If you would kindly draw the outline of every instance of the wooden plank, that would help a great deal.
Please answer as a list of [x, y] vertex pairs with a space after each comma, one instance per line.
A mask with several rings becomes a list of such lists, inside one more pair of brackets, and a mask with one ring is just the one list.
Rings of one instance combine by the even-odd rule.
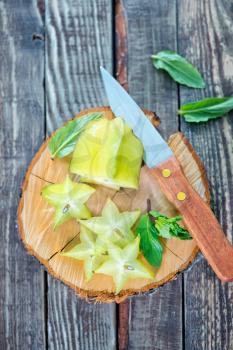
[[114, 304], [91, 304], [75, 295], [74, 291], [60, 282], [49, 276], [48, 285], [48, 349], [66, 349], [109, 350], [116, 349], [115, 318], [115, 308]]
[[181, 305], [182, 299], [181, 280], [180, 276], [178, 279], [162, 287], [152, 294], [145, 295], [130, 299], [129, 309], [130, 307], [129, 318], [129, 334], [128, 349], [154, 349], [158, 350], [169, 349], [182, 349], [182, 314]]
[[[93, 1], [89, 0], [77, 1], [71, 0], [59, 1], [46, 2], [46, 30], [47, 34], [46, 55], [46, 78], [47, 114], [47, 130], [49, 134], [68, 119], [72, 117], [79, 111], [84, 108], [106, 104], [106, 101], [98, 68], [101, 64], [111, 71], [113, 70], [112, 61], [112, 5], [108, 0]], [[116, 345], [115, 324], [115, 305], [90, 305], [85, 301], [80, 299], [66, 286], [48, 276], [48, 349], [97, 349], [115, 349]]]
[[[176, 49], [176, 2], [168, 0], [158, 1], [147, 0], [143, 1], [143, 6], [141, 0], [122, 0], [123, 8], [123, 12], [126, 16], [127, 30], [127, 52], [123, 60], [127, 63], [129, 92], [141, 106], [155, 111], [162, 120], [161, 131], [165, 137], [178, 130], [178, 120], [176, 114], [178, 97], [176, 84], [165, 74], [154, 70], [149, 56], [165, 48]], [[182, 278], [178, 277], [176, 281], [170, 283], [153, 294], [131, 298], [129, 305], [120, 306], [120, 315], [123, 315], [119, 322], [119, 329], [118, 340], [120, 349], [182, 349]], [[120, 66], [123, 77], [126, 72]], [[128, 325], [124, 319], [127, 319], [127, 313], [129, 313]], [[123, 83], [127, 86], [123, 78]], [[123, 321], [124, 326], [120, 325]]]
[[[8, 1], [0, 1], [0, 116], [1, 123], [0, 174], [1, 195], [0, 200], [0, 226], [1, 234], [0, 257], [0, 277], [1, 281], [0, 296], [0, 349], [45, 349], [44, 318], [44, 294], [43, 271], [35, 260], [27, 254], [18, 236], [16, 215], [18, 198], [20, 194], [20, 185], [27, 166], [31, 158], [43, 139], [44, 111], [43, 81], [44, 75], [44, 47], [43, 34], [43, 21], [41, 9], [36, 2], [27, 1], [21, 2], [12, 0]], [[33, 39], [33, 34], [39, 35], [41, 40]]]
[[[208, 0], [202, 1], [180, 0], [178, 11], [178, 21], [179, 27], [178, 34], [179, 52], [190, 60], [203, 73], [206, 83], [206, 90], [196, 90], [180, 87], [181, 103], [197, 100], [208, 96], [231, 96], [233, 92], [233, 47], [231, 39], [233, 34], [232, 18], [231, 14], [233, 2], [215, 1]], [[233, 313], [232, 297], [233, 293], [233, 283], [223, 285], [214, 275], [203, 259], [185, 274], [185, 347], [194, 350], [208, 349], [227, 350], [233, 348], [233, 329], [232, 325]], [[192, 143], [204, 162], [211, 186], [212, 204], [214, 210], [228, 236], [232, 242], [233, 216], [233, 159], [232, 155], [233, 145], [232, 135], [233, 125], [233, 120], [231, 116], [199, 125], [191, 125], [181, 120], [181, 127]]]
[[[115, 0], [114, 16], [115, 15], [114, 21], [115, 39], [115, 53], [116, 68], [116, 78], [121, 85], [128, 91], [128, 77], [127, 54], [128, 54], [127, 49], [128, 42], [127, 41], [127, 25], [126, 20], [125, 9], [121, 0]], [[130, 301], [126, 300], [118, 305], [116, 310], [117, 312], [117, 341], [119, 350], [125, 350], [128, 346], [128, 337], [129, 315], [129, 302]]]

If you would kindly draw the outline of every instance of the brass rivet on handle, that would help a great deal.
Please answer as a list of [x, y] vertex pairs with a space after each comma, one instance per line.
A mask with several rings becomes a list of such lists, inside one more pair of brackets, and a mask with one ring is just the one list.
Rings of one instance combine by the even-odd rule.
[[186, 194], [183, 192], [178, 192], [177, 195], [177, 199], [180, 201], [182, 201], [186, 199]]
[[166, 168], [167, 169], [163, 169], [162, 172], [163, 177], [167, 178], [168, 177], [171, 175], [171, 170]]

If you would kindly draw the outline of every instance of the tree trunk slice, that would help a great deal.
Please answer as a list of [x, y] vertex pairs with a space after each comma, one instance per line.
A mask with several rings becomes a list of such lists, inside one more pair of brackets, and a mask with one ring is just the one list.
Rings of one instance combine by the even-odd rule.
[[[73, 288], [81, 297], [92, 298], [101, 302], [120, 302], [130, 295], [146, 291], [150, 289], [159, 287], [175, 277], [179, 272], [185, 269], [194, 258], [198, 250], [194, 240], [186, 241], [175, 239], [163, 241], [164, 249], [164, 254], [161, 267], [157, 269], [154, 280], [142, 279], [135, 279], [129, 280], [122, 291], [117, 296], [113, 293], [115, 289], [112, 277], [97, 273], [88, 283], [85, 282], [83, 266], [83, 262], [59, 255], [61, 250], [71, 248], [79, 242], [79, 225], [75, 220], [71, 220], [53, 232], [52, 224], [53, 210], [41, 196], [41, 189], [49, 183], [56, 183], [63, 182], [68, 172], [69, 164], [68, 159], [61, 159], [51, 160], [48, 148], [49, 137], [42, 145], [29, 166], [22, 188], [22, 196], [19, 204], [18, 213], [19, 230], [21, 238], [29, 253], [35, 256], [48, 270], [51, 274]], [[94, 184], [96, 191], [89, 200], [87, 204], [94, 216], [100, 215], [106, 200], [109, 196], [115, 202], [121, 211], [130, 210], [140, 208], [142, 212], [146, 211], [148, 198], [150, 199], [152, 208], [168, 216], [178, 215], [175, 207], [167, 200], [147, 168], [143, 165], [140, 176], [140, 185], [138, 190], [124, 189], [118, 191]], [[170, 137], [168, 142], [178, 160], [187, 178], [193, 187], [208, 204], [210, 199], [207, 180], [202, 163], [192, 147], [182, 133], [176, 133]], [[100, 107], [83, 111], [76, 116], [76, 118], [90, 112], [101, 111], [109, 118], [113, 118], [111, 110], [107, 107]], [[144, 111], [155, 127], [159, 125], [159, 119], [152, 112]]]

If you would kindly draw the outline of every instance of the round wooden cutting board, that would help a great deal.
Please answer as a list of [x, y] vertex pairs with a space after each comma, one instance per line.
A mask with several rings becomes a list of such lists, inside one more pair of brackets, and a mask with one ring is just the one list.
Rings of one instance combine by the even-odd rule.
[[[155, 276], [154, 280], [139, 279], [129, 280], [118, 296], [114, 294], [114, 284], [111, 277], [101, 274], [97, 274], [87, 283], [85, 282], [83, 266], [83, 262], [67, 257], [61, 256], [60, 253], [63, 249], [68, 250], [79, 242], [79, 225], [74, 219], [67, 222], [54, 231], [52, 226], [53, 220], [53, 209], [41, 196], [41, 190], [46, 184], [63, 182], [68, 172], [69, 166], [69, 159], [61, 159], [51, 160], [48, 148], [48, 138], [43, 144], [28, 168], [22, 188], [22, 196], [19, 204], [18, 213], [19, 230], [21, 238], [29, 253], [37, 257], [50, 273], [74, 289], [81, 297], [92, 298], [101, 302], [120, 302], [130, 295], [147, 291], [153, 288], [157, 288], [175, 277], [177, 273], [185, 269], [194, 258], [198, 250], [194, 240], [184, 241], [174, 239], [163, 241], [164, 253], [161, 267], [155, 270]], [[147, 200], [150, 199], [152, 208], [168, 216], [178, 215], [176, 209], [170, 204], [161, 191], [158, 185], [148, 171], [147, 167], [143, 166], [141, 170], [139, 190], [124, 189], [117, 191], [101, 186], [96, 186], [96, 191], [89, 200], [87, 204], [94, 216], [100, 215], [105, 202], [108, 197], [114, 201], [121, 211], [138, 209], [145, 213], [147, 206]], [[180, 133], [176, 133], [169, 138], [169, 144], [180, 163], [184, 173], [193, 187], [205, 201], [209, 203], [209, 191], [204, 169], [200, 160], [186, 138]], [[101, 111], [109, 118], [113, 118], [111, 110], [107, 107], [100, 107], [82, 111], [76, 118], [91, 112]], [[155, 127], [159, 125], [159, 121], [152, 112], [144, 111]]]

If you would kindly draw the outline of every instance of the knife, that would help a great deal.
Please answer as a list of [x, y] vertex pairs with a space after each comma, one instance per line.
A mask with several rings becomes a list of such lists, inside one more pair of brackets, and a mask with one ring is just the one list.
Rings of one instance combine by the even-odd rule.
[[137, 104], [117, 81], [102, 67], [100, 67], [103, 82], [110, 106], [115, 116], [123, 118], [126, 123], [133, 131], [143, 144], [144, 150], [144, 160], [151, 173], [159, 184], [163, 192], [167, 198], [177, 209], [181, 214], [186, 227], [196, 242], [205, 257], [218, 277], [225, 282], [233, 281], [233, 248], [223, 232], [221, 227], [213, 213], [209, 207], [192, 187], [183, 173], [178, 161], [166, 142], [154, 127]]

